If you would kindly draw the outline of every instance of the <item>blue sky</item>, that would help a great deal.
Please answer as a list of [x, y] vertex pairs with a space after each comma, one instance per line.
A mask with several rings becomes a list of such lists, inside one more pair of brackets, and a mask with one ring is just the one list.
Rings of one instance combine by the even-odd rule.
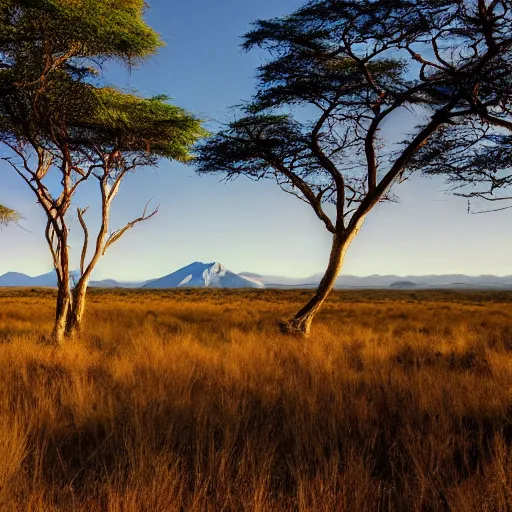
[[[148, 199], [161, 206], [159, 215], [148, 223], [131, 231], [109, 251], [98, 266], [95, 277], [99, 279], [110, 277], [122, 280], [141, 280], [163, 276], [193, 261], [220, 261], [232, 270], [296, 276], [307, 276], [324, 270], [329, 255], [330, 237], [308, 206], [279, 190], [271, 181], [258, 183], [242, 180], [224, 184], [216, 177], [197, 177], [192, 168], [162, 161], [158, 169], [148, 169], [127, 178], [113, 207], [112, 228], [118, 227], [140, 213]], [[232, 117], [229, 107], [249, 98], [253, 91], [255, 69], [265, 57], [263, 52], [244, 53], [239, 49], [240, 37], [254, 20], [287, 14], [303, 3], [296, 0], [260, 0], [253, 2], [190, 0], [186, 2], [151, 0], [147, 20], [161, 35], [166, 45], [157, 56], [131, 73], [118, 68], [109, 71], [108, 81], [126, 89], [135, 89], [145, 95], [168, 93], [175, 103], [208, 121], [227, 121]], [[433, 274], [454, 273], [512, 275], [511, 210], [483, 215], [467, 215], [465, 200], [445, 194], [443, 181], [416, 177], [393, 190], [401, 199], [400, 204], [380, 204], [369, 216], [361, 233], [349, 251], [343, 272], [349, 274]], [[26, 216], [23, 225], [28, 232], [15, 226], [0, 232], [0, 273], [16, 271], [34, 275], [50, 271], [51, 263], [44, 237], [44, 215], [25, 185], [4, 164], [0, 164], [1, 182], [0, 203], [15, 206]], [[93, 224], [97, 217], [95, 190], [91, 185], [77, 198], [80, 206], [92, 205], [88, 214]], [[78, 257], [79, 230], [75, 220], [71, 233], [75, 264]], [[399, 133], [401, 126], [399, 119], [392, 129]]]

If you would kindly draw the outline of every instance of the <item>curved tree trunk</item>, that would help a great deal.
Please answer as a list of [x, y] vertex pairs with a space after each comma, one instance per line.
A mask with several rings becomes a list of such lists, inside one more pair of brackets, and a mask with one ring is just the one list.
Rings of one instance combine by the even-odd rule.
[[67, 244], [67, 232], [64, 233], [60, 246], [55, 252], [50, 244], [53, 256], [54, 254], [55, 267], [57, 274], [58, 284], [56, 308], [55, 322], [52, 334], [52, 342], [58, 345], [62, 344], [66, 336], [67, 318], [72, 307], [73, 299], [71, 291], [69, 269], [69, 250]]
[[333, 239], [329, 262], [327, 269], [314, 295], [304, 307], [290, 320], [280, 324], [282, 331], [287, 334], [298, 334], [305, 337], [309, 337], [312, 321], [333, 288], [336, 280], [341, 270], [346, 253], [352, 241], [359, 231], [364, 219], [361, 219], [353, 230], [344, 233], [340, 235], [333, 235]]
[[52, 336], [53, 343], [60, 345], [63, 343], [66, 333], [68, 318], [69, 313], [72, 307], [72, 298], [64, 283], [59, 282], [58, 287], [56, 308], [55, 321]]
[[73, 299], [71, 307], [69, 308], [66, 321], [65, 336], [69, 338], [79, 334], [82, 328], [84, 309], [85, 311], [85, 303], [87, 287], [88, 282], [80, 282], [73, 291], [72, 294]]

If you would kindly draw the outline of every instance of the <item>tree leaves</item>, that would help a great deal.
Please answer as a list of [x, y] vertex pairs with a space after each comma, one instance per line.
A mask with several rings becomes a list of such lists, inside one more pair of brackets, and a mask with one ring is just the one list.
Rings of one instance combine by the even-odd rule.
[[0, 204], [0, 227], [9, 225], [9, 224], [18, 222], [21, 218], [21, 216], [18, 212]]
[[91, 76], [96, 73], [91, 63], [106, 58], [118, 58], [130, 63], [147, 57], [161, 45], [157, 34], [143, 21], [144, 1], [137, 0], [1, 0], [0, 19], [0, 44], [3, 36], [3, 54], [4, 66], [0, 71], [0, 129], [4, 140], [12, 139], [41, 145], [48, 149], [71, 145], [72, 150], [83, 151], [98, 145], [105, 151], [113, 147], [123, 151], [137, 151], [151, 155], [185, 161], [191, 158], [189, 147], [204, 134], [200, 121], [183, 110], [170, 104], [167, 97], [144, 98], [109, 87], [99, 86], [97, 78], [91, 82]]
[[[152, 55], [162, 44], [158, 36], [144, 21], [142, 17], [145, 7], [144, 0], [0, 0], [0, 44], [4, 49], [19, 51], [21, 42], [25, 44], [24, 52], [28, 55], [38, 50], [54, 53], [71, 52], [73, 57], [118, 58], [124, 61], [134, 62]], [[6, 57], [10, 58], [8, 50]]]

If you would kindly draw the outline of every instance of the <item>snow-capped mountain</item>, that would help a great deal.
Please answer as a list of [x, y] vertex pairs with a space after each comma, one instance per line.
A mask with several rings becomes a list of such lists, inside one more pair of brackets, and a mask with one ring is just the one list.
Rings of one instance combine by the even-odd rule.
[[225, 266], [218, 262], [210, 263], [195, 262], [172, 273], [159, 279], [151, 281], [144, 285], [144, 288], [169, 288], [192, 287], [233, 288], [265, 288], [262, 282], [250, 276], [244, 276], [236, 274], [228, 270]]

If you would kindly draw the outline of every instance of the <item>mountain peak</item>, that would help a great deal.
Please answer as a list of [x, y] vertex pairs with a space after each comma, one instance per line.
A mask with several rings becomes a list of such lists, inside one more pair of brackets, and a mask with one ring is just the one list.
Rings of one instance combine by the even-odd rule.
[[254, 279], [236, 274], [230, 271], [220, 262], [205, 263], [196, 261], [168, 275], [148, 283], [143, 288], [171, 288], [190, 287], [213, 288], [264, 288], [263, 283]]

